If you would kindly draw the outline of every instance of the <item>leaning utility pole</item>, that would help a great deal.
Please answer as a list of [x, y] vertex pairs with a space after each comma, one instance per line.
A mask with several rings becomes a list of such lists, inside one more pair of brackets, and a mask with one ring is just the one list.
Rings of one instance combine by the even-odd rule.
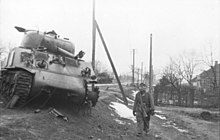
[[109, 52], [107, 48], [107, 46], [105, 42], [100, 29], [96, 20], [95, 21], [97, 30], [101, 39], [103, 45], [106, 53], [109, 60], [114, 73], [120, 89], [123, 96], [124, 103], [127, 105], [128, 105], [128, 102], [126, 96], [125, 96], [123, 88], [120, 81], [116, 70], [112, 60]]
[[153, 86], [152, 88], [153, 81], [153, 77], [152, 73], [153, 75], [152, 69], [153, 71], [152, 66], [153, 66], [152, 63], [152, 34], [150, 34], [150, 57], [149, 72], [149, 92], [151, 96], [152, 100], [153, 101], [151, 105], [153, 109], [154, 107], [154, 101], [153, 98], [154, 100], [153, 95]]
[[132, 72], [132, 84], [134, 84], [134, 75], [135, 71], [134, 73], [135, 69], [135, 49], [133, 49], [133, 59]]

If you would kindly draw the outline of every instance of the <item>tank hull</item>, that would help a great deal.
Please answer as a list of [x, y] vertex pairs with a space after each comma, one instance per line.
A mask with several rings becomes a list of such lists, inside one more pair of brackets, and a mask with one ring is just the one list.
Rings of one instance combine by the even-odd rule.
[[[58, 94], [68, 99], [74, 104], [82, 105], [83, 103], [91, 101], [93, 107], [98, 100], [99, 95], [99, 91], [97, 87], [90, 89], [88, 85], [92, 82], [96, 81], [96, 76], [94, 76], [94, 72], [90, 63], [81, 60], [77, 57], [74, 56], [74, 47], [71, 42], [55, 38], [49, 37], [45, 34], [38, 33], [37, 31], [32, 31], [28, 33], [25, 33], [25, 37], [20, 47], [17, 47], [11, 50], [6, 61], [5, 65], [1, 71], [1, 75], [2, 79], [0, 82], [0, 93], [4, 98], [8, 108], [12, 108], [16, 106], [24, 105], [34, 98], [43, 94], [53, 95], [54, 94]], [[44, 45], [43, 50], [41, 45]]]
[[33, 79], [32, 91], [30, 94], [31, 98], [32, 97], [38, 94], [42, 94], [42, 92], [44, 92], [54, 94], [64, 94], [64, 96], [71, 95], [72, 99], [74, 103], [82, 103], [85, 98], [86, 94], [85, 80], [80, 77], [74, 76], [72, 76], [60, 74], [44, 71], [39, 71], [41, 72], [36, 72]]

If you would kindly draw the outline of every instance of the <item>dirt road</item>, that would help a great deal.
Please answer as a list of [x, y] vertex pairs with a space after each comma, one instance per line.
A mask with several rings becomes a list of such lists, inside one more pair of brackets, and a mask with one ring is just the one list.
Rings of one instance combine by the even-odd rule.
[[[116, 89], [110, 89], [106, 90], [103, 88], [100, 94], [100, 98], [95, 108], [92, 108], [92, 114], [84, 116], [82, 112], [76, 113], [69, 107], [57, 105], [52, 106], [69, 118], [67, 122], [61, 118], [57, 118], [53, 115], [48, 113], [51, 106], [51, 104], [47, 105], [38, 113], [34, 113], [35, 107], [26, 107], [22, 109], [6, 109], [2, 107], [2, 103], [0, 101], [0, 140], [65, 140], [84, 140], [88, 139], [95, 140], [129, 140], [142, 139], [137, 137], [136, 136], [136, 122], [130, 118], [121, 117], [121, 114], [113, 107], [114, 103], [121, 103], [121, 96]], [[155, 116], [151, 117], [151, 130], [149, 134], [143, 137], [143, 139], [155, 140], [159, 139], [164, 140], [186, 140], [190, 139], [207, 140], [219, 140], [219, 111], [212, 110], [208, 110], [212, 116], [212, 120], [204, 120], [199, 117], [201, 113], [207, 110], [193, 108], [193, 109], [188, 108], [170, 107], [156, 107], [156, 112]], [[126, 89], [125, 91], [129, 96], [132, 99], [132, 89]], [[132, 108], [132, 100], [129, 101], [129, 108]]]

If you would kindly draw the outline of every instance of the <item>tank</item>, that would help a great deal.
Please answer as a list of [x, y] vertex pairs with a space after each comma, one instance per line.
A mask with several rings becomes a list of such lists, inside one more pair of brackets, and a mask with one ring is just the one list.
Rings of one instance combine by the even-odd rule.
[[97, 79], [92, 68], [91, 63], [81, 60], [85, 53], [82, 51], [75, 55], [75, 45], [66, 38], [61, 39], [59, 35], [54, 31], [46, 32], [41, 32], [34, 30], [29, 30], [19, 27], [15, 27], [18, 31], [24, 33], [24, 36], [21, 45], [12, 49], [9, 54], [1, 71], [0, 95], [3, 97], [6, 107], [11, 108], [23, 106], [38, 96], [45, 94], [49, 96], [56, 94], [63, 96], [69, 101], [74, 104], [81, 105], [86, 102], [90, 102], [94, 107], [98, 101], [99, 93], [99, 88], [95, 86], [89, 86], [96, 83]]

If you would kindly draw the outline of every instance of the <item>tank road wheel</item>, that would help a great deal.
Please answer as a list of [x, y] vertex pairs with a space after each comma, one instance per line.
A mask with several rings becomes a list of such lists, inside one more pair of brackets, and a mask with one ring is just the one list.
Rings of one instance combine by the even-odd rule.
[[2, 89], [0, 89], [0, 93], [3, 97], [5, 99], [7, 106], [5, 107], [9, 108], [12, 108], [16, 106], [21, 106], [25, 104], [30, 92], [32, 83], [32, 76], [30, 73], [23, 71], [6, 71], [8, 72], [4, 74], [2, 80]]

